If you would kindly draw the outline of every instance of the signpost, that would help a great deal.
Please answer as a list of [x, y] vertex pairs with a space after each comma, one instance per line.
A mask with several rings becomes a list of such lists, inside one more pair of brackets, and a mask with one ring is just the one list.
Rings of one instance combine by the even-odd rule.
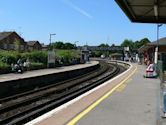
[[[53, 49], [52, 49], [48, 51], [48, 64], [47, 62], [48, 66], [46, 67], [51, 68], [55, 67], [55, 53]], [[52, 45], [51, 41], [51, 37], [54, 35], [57, 35], [55, 33], [54, 34], [50, 34], [50, 45], [52, 48], [51, 43]]]
[[48, 68], [53, 68], [55, 65], [55, 53], [52, 49], [51, 51], [48, 51]]

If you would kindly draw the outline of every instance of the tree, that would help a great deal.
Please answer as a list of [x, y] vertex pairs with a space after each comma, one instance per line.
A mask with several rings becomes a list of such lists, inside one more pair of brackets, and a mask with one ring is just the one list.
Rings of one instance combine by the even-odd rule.
[[75, 45], [71, 43], [67, 42], [68, 43], [63, 43], [62, 41], [58, 41], [53, 43], [50, 45], [50, 48], [59, 49], [76, 49]]
[[62, 41], [58, 41], [51, 44], [53, 45], [50, 45], [54, 47], [52, 48], [59, 49], [64, 49], [64, 43]]
[[121, 45], [123, 47], [129, 47], [131, 50], [134, 49], [135, 45], [134, 47], [134, 42], [131, 40], [125, 39]]
[[150, 40], [148, 38], [144, 38], [142, 39], [138, 42], [137, 42], [136, 46], [137, 44], [137, 48], [140, 48], [142, 46], [148, 44], [146, 43], [150, 43]]
[[76, 49], [75, 45], [68, 42], [69, 43], [65, 43], [64, 45], [64, 49]]
[[111, 47], [115, 47], [115, 44], [112, 44]]
[[110, 45], [106, 44], [103, 43], [98, 46], [99, 47], [110, 47], [108, 46]]

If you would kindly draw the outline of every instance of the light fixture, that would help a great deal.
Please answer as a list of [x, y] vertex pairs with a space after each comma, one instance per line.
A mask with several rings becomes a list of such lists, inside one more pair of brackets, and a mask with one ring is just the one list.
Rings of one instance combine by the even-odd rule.
[[154, 13], [155, 17], [158, 17], [158, 6], [156, 5], [154, 5]]

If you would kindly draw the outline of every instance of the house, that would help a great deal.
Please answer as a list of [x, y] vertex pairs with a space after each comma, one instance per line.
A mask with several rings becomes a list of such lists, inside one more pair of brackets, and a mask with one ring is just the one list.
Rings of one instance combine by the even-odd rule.
[[5, 50], [11, 50], [26, 51], [27, 49], [27, 45], [23, 38], [20, 37], [17, 33], [13, 31], [14, 32], [0, 32], [0, 49]]
[[40, 44], [42, 45], [42, 49], [43, 51], [47, 51], [48, 49], [48, 45], [44, 45], [44, 43]]
[[42, 50], [42, 46], [39, 41], [29, 41], [27, 42], [28, 50], [31, 51], [38, 50]]

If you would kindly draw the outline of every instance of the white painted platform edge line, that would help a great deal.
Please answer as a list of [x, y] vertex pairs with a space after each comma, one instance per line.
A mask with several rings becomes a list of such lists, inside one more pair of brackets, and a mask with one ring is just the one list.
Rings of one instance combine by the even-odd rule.
[[132, 68], [133, 68], [133, 65], [130, 64], [130, 68], [126, 70], [126, 71], [119, 75], [109, 80], [93, 89], [89, 91], [88, 91], [82, 95], [81, 95], [74, 99], [56, 108], [48, 112], [41, 116], [40, 116], [37, 118], [25, 124], [26, 125], [33, 125], [38, 123], [44, 120], [45, 119], [46, 119], [57, 113], [66, 108], [72, 104], [76, 102], [82, 98], [97, 90], [111, 82], [116, 79], [117, 79], [123, 75], [127, 72]]

